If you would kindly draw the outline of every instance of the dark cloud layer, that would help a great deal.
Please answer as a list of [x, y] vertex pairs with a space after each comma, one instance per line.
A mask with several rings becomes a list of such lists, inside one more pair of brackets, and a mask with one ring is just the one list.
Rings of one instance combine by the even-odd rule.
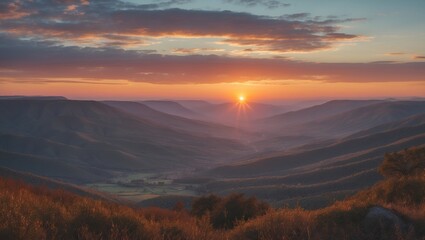
[[[380, 62], [370, 63], [324, 63], [302, 62], [281, 58], [267, 59], [219, 56], [213, 55], [192, 55], [198, 51], [215, 51], [211, 48], [178, 48], [173, 51], [187, 56], [160, 55], [154, 50], [125, 50], [128, 45], [137, 46], [154, 37], [221, 37], [223, 43], [242, 46], [246, 52], [254, 52], [260, 50], [274, 51], [278, 53], [295, 51], [306, 52], [333, 48], [337, 43], [356, 40], [361, 36], [342, 32], [338, 25], [342, 23], [354, 21], [359, 19], [323, 18], [312, 17], [309, 13], [298, 13], [277, 18], [230, 11], [214, 11], [167, 9], [168, 7], [186, 3], [191, 0], [171, 0], [138, 5], [121, 1], [105, 0], [46, 0], [20, 1], [4, 0], [0, 4], [0, 79], [10, 81], [39, 81], [46, 78], [50, 82], [60, 78], [87, 79], [95, 81], [122, 79], [133, 81], [157, 83], [203, 83], [236, 82], [270, 80], [312, 80], [334, 82], [381, 82], [404, 81], [425, 81], [425, 62], [421, 62], [422, 56], [418, 56], [415, 63]], [[260, 1], [241, 0], [233, 2], [250, 5], [260, 3], [266, 6], [278, 1]]]
[[234, 3], [239, 4], [244, 6], [253, 7], [260, 5], [260, 6], [264, 6], [270, 9], [281, 7], [288, 7], [291, 5], [277, 0], [225, 0], [225, 2]]
[[386, 62], [364, 63], [323, 63], [301, 62], [284, 59], [265, 59], [224, 57], [212, 55], [206, 56], [198, 55], [176, 56], [153, 54], [141, 51], [133, 51], [110, 48], [85, 48], [56, 46], [52, 43], [20, 41], [3, 36], [0, 39], [0, 76], [5, 79], [10, 78], [16, 81], [24, 81], [43, 78], [77, 78], [97, 80], [101, 81], [107, 79], [126, 79], [132, 81], [159, 83], [208, 83], [271, 80], [313, 80], [333, 82], [382, 82], [405, 81], [425, 81], [425, 62], [406, 63]]
[[[278, 18], [228, 11], [213, 11], [170, 9], [157, 9], [187, 2], [187, 0], [174, 0], [151, 4], [137, 5], [119, 1], [105, 0], [84, 1], [70, 0], [65, 1], [43, 0], [18, 4], [9, 0], [1, 4], [1, 11], [0, 16], [3, 20], [0, 24], [2, 31], [18, 37], [27, 37], [61, 40], [69, 42], [89, 41], [90, 38], [101, 38], [107, 41], [111, 39], [103, 36], [118, 35], [136, 35], [140, 37], [180, 36], [191, 37], [222, 37], [224, 43], [247, 46], [254, 50], [282, 52], [307, 52], [332, 48], [336, 43], [357, 40], [360, 36], [341, 32], [337, 24], [357, 19], [303, 19], [304, 14], [285, 16]], [[114, 41], [108, 46], [125, 46], [129, 44], [137, 44], [138, 40], [133, 38], [128, 42], [124, 40]], [[247, 3], [254, 2], [271, 2], [269, 1], [242, 1]]]

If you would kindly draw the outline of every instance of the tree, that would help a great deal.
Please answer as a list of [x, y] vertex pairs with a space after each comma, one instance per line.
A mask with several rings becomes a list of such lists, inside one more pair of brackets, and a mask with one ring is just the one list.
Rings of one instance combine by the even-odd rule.
[[212, 225], [216, 228], [221, 228], [230, 229], [234, 227], [238, 221], [245, 221], [252, 218], [265, 214], [269, 208], [269, 206], [267, 203], [259, 201], [254, 197], [247, 198], [242, 194], [234, 193], [224, 198], [211, 213], [211, 219]]
[[379, 168], [379, 172], [384, 176], [388, 178], [391, 177], [402, 177], [423, 175], [425, 172], [425, 147], [413, 147], [399, 152], [389, 153], [385, 154], [384, 160]]
[[216, 207], [220, 201], [222, 201], [221, 197], [212, 194], [209, 195], [200, 197], [194, 200], [192, 204], [192, 208], [191, 213], [196, 216], [200, 217], [208, 213], [211, 213]]

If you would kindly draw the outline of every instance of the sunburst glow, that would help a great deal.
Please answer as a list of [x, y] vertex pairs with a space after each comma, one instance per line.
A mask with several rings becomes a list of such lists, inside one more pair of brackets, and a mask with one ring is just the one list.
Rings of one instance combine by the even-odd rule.
[[240, 97], [238, 98], [240, 103], [241, 103], [245, 102], [245, 97], [241, 95], [242, 96], [238, 96]]

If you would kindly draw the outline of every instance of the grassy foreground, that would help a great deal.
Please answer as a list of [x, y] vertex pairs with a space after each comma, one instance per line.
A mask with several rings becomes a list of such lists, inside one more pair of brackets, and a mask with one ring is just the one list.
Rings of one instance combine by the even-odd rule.
[[[194, 208], [190, 213], [179, 206], [174, 210], [151, 208], [136, 209], [118, 204], [82, 197], [60, 190], [51, 190], [46, 188], [31, 186], [19, 181], [0, 179], [0, 239], [189, 239], [329, 239], [425, 239], [425, 175], [416, 169], [413, 175], [405, 174], [401, 175], [395, 174], [386, 179], [346, 200], [338, 202], [326, 208], [312, 211], [300, 209], [271, 209], [256, 199], [236, 195], [223, 198], [215, 197], [203, 198], [213, 203], [210, 209], [198, 201], [196, 208], [207, 210], [202, 214]], [[401, 217], [406, 224], [404, 228], [386, 228], [381, 224], [369, 225], [365, 224], [365, 217], [372, 206], [383, 206]], [[241, 205], [232, 205], [235, 199], [247, 208], [240, 208], [242, 215], [233, 222], [228, 222], [234, 208]], [[251, 214], [249, 218], [243, 215], [247, 210]], [[257, 212], [251, 211], [258, 208]]]

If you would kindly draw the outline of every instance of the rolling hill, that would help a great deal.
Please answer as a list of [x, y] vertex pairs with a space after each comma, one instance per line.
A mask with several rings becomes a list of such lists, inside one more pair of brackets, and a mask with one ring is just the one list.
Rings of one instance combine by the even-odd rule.
[[212, 103], [202, 100], [176, 100], [174, 101], [189, 109], [195, 112], [197, 112], [197, 110], [202, 108], [207, 107], [212, 105]]
[[394, 102], [383, 102], [365, 106], [317, 120], [310, 121], [305, 123], [294, 125], [287, 129], [285, 131], [294, 134], [296, 133], [313, 136], [331, 136], [335, 138], [345, 136], [380, 125], [398, 121], [415, 115], [425, 113], [425, 102], [421, 101], [396, 101]]
[[[249, 150], [244, 146], [233, 140], [194, 135], [187, 132], [177, 130], [148, 120], [144, 120], [101, 103], [92, 101], [44, 100], [2, 100], [0, 104], [0, 132], [1, 136], [0, 147], [2, 154], [1, 161], [10, 168], [29, 171], [34, 167], [39, 175], [50, 176], [75, 182], [102, 178], [115, 171], [122, 171], [175, 169], [208, 165], [227, 160]], [[82, 170], [88, 176], [83, 177]], [[21, 162], [13, 161], [18, 158]], [[44, 164], [49, 167], [43, 168]]]
[[355, 133], [347, 137], [347, 139], [360, 137], [382, 132], [391, 131], [392, 129], [404, 127], [410, 127], [425, 124], [425, 114], [418, 114], [401, 120], [379, 125], [375, 127]]
[[151, 108], [161, 112], [182, 117], [189, 118], [198, 119], [202, 119], [203, 117], [202, 115], [185, 107], [179, 103], [174, 101], [166, 101], [154, 100], [151, 100], [147, 101], [141, 101], [143, 104]]
[[62, 96], [23, 96], [17, 95], [15, 96], [0, 96], [0, 100], [66, 100], [68, 99]]
[[212, 121], [233, 125], [245, 124], [247, 122], [284, 112], [286, 111], [286, 107], [277, 106], [268, 104], [258, 103], [252, 103], [250, 102], [245, 104], [233, 103], [228, 103], [212, 104], [206, 105], [202, 107], [197, 108], [197, 112], [198, 112], [207, 117]]
[[203, 191], [224, 194], [231, 192], [241, 192], [260, 197], [276, 204], [303, 202], [305, 207], [320, 207], [324, 205], [316, 205], [319, 198], [324, 204], [324, 195], [328, 199], [327, 204], [333, 198], [346, 196], [355, 192], [359, 189], [370, 186], [381, 178], [377, 173], [376, 168], [382, 160], [382, 156], [388, 152], [398, 151], [408, 147], [425, 145], [425, 123], [416, 120], [422, 116], [416, 116], [402, 120], [400, 126], [393, 122], [391, 129], [389, 124], [385, 124], [351, 137], [326, 143], [322, 145], [318, 144], [316, 148], [312, 146], [300, 147], [294, 150], [275, 153], [271, 153], [266, 157], [260, 157], [235, 164], [216, 168], [209, 171], [210, 181], [204, 184]]
[[[423, 136], [425, 133], [425, 124], [421, 124], [416, 126], [397, 128], [390, 131], [369, 135], [362, 137], [340, 141], [334, 143], [324, 147], [314, 149], [304, 150], [301, 148], [296, 152], [281, 152], [274, 153], [274, 156], [249, 160], [231, 165], [216, 168], [211, 172], [217, 174], [221, 174], [228, 177], [251, 176], [257, 176], [278, 175], [299, 168], [308, 168], [319, 165], [327, 161], [339, 161], [342, 156], [347, 156], [349, 160], [358, 153], [359, 154], [372, 149], [381, 149], [386, 147], [395, 145], [404, 148], [404, 146], [410, 144], [412, 146], [425, 143]], [[391, 152], [396, 150], [387, 150]], [[383, 155], [379, 152], [379, 156]]]
[[168, 127], [192, 133], [199, 135], [211, 136], [225, 138], [240, 139], [244, 139], [253, 137], [253, 134], [249, 134], [242, 130], [215, 123], [206, 122], [204, 121], [191, 119], [169, 114], [157, 111], [141, 103], [136, 102], [120, 101], [105, 101], [103, 103], [139, 117]]
[[0, 176], [5, 179], [13, 179], [27, 183], [32, 185], [44, 187], [51, 189], [58, 189], [62, 190], [76, 194], [80, 196], [88, 197], [93, 199], [109, 201], [110, 202], [121, 202], [115, 196], [100, 192], [95, 191], [89, 188], [76, 185], [59, 181], [41, 176], [25, 172], [14, 171], [14, 170], [8, 168], [0, 167]]
[[260, 126], [266, 129], [272, 129], [279, 128], [281, 129], [285, 126], [304, 123], [312, 121], [317, 120], [337, 114], [345, 112], [361, 107], [381, 102], [383, 102], [379, 100], [334, 100], [318, 105], [317, 105], [299, 110], [276, 115], [261, 119], [256, 121], [256, 125]]

